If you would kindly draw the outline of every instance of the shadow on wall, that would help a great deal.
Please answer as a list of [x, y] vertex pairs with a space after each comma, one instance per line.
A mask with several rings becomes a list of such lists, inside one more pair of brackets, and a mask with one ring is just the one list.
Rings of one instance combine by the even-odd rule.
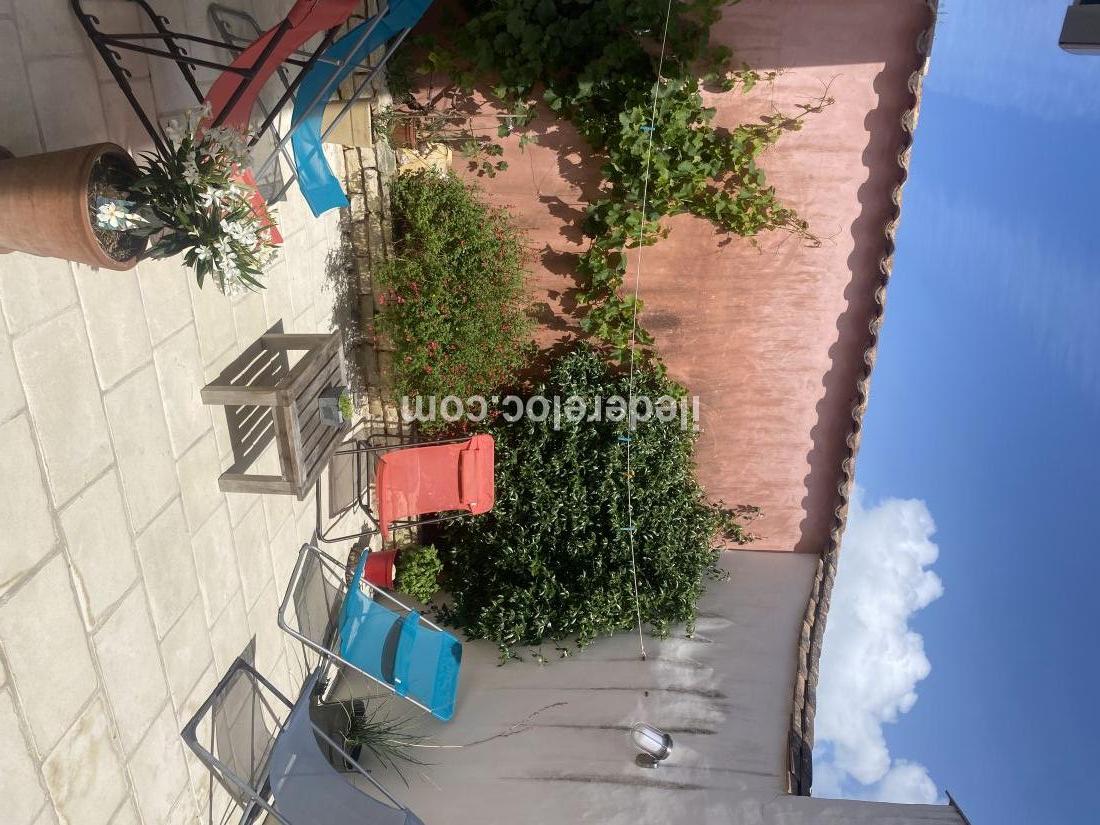
[[[580, 200], [584, 203], [590, 203], [600, 198], [601, 177], [591, 162], [592, 149], [570, 121], [556, 116], [540, 102], [538, 106], [538, 113], [527, 129], [537, 137], [538, 145], [553, 151], [557, 158], [558, 177], [577, 189]], [[579, 217], [584, 218], [582, 208]], [[575, 242], [581, 242], [579, 237]]]
[[[814, 2], [806, 0], [740, 0], [737, 6], [737, 21], [746, 42], [775, 42], [780, 46], [769, 54], [770, 61], [749, 60], [758, 69], [788, 69], [883, 63], [894, 53], [890, 39], [868, 36], [866, 28], [858, 26], [839, 29], [832, 25], [838, 14], [852, 15], [853, 19], [881, 17], [884, 4], [879, 0], [833, 0], [829, 2]], [[800, 25], [792, 26], [783, 23], [797, 19]], [[821, 36], [821, 32], [830, 32], [828, 37]]]
[[[839, 486], [845, 484], [846, 476], [840, 465], [858, 449], [863, 408], [867, 401], [858, 385], [873, 366], [888, 275], [883, 259], [893, 254], [893, 241], [886, 238], [887, 224], [897, 218], [900, 208], [895, 202], [894, 190], [903, 183], [908, 173], [892, 163], [903, 147], [898, 145], [897, 111], [907, 111], [911, 103], [901, 105], [889, 96], [901, 90], [908, 96], [907, 81], [913, 69], [911, 62], [888, 61], [873, 83], [879, 102], [863, 121], [870, 138], [861, 159], [869, 174], [857, 192], [861, 211], [850, 230], [855, 245], [846, 263], [853, 276], [844, 291], [845, 310], [837, 321], [838, 338], [828, 351], [831, 366], [821, 381], [826, 393], [816, 406], [818, 421], [811, 431], [812, 447], [806, 458], [811, 470], [804, 478], [806, 493], [800, 505], [807, 515], [801, 522], [796, 551], [820, 552], [835, 525]], [[868, 238], [882, 238], [883, 242], [868, 242]], [[848, 475], [854, 473], [854, 467], [848, 467]]]

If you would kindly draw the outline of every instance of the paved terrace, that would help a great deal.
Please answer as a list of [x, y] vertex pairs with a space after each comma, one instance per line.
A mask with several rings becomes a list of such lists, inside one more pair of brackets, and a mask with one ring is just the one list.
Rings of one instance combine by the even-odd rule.
[[[202, 406], [198, 390], [276, 321], [292, 332], [330, 331], [335, 301], [330, 253], [341, 244], [337, 213], [315, 221], [294, 189], [277, 214], [287, 242], [263, 292], [229, 300], [210, 287], [201, 291], [177, 261], [143, 263], [131, 273], [116, 273], [20, 254], [0, 255], [0, 452], [4, 470], [0, 488], [0, 793], [4, 825], [179, 825], [222, 820], [226, 798], [182, 746], [178, 732], [238, 653], [253, 651], [258, 667], [293, 695], [302, 678], [301, 654], [275, 625], [276, 611], [300, 545], [313, 532], [314, 499], [220, 493], [216, 481], [232, 455], [222, 408]], [[0, 143], [22, 155], [111, 139], [131, 149], [146, 148], [146, 137], [79, 30], [66, 0], [0, 0]], [[127, 57], [136, 91], [164, 115], [181, 103], [172, 65]], [[156, 0], [152, 4], [182, 29], [209, 33], [204, 4]], [[87, 3], [121, 30], [136, 30], [136, 14], [123, 2]], [[256, 2], [254, 12], [268, 26], [288, 3]]]

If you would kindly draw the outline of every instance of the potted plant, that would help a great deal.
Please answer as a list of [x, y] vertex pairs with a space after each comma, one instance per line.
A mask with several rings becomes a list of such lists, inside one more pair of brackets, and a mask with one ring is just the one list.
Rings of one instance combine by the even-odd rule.
[[139, 172], [132, 158], [121, 147], [111, 143], [98, 144], [30, 156], [0, 160], [0, 247], [41, 256], [61, 258], [113, 270], [126, 270], [133, 267], [146, 246], [146, 238], [98, 225], [96, 220], [97, 204], [100, 198], [126, 194], [126, 183], [136, 178]]
[[[310, 713], [311, 720], [329, 739], [322, 747], [330, 764], [339, 769], [354, 772], [355, 768], [348, 756], [368, 771], [375, 767], [392, 768], [404, 779], [398, 763], [421, 765], [426, 764], [410, 753], [412, 748], [440, 747], [426, 744], [426, 736], [413, 733], [410, 729], [413, 720], [407, 716], [394, 716], [394, 705], [384, 696], [338, 700], [326, 699], [331, 680], [323, 679], [316, 684], [313, 696], [314, 705]], [[340, 754], [337, 743], [346, 755]]]
[[249, 166], [246, 134], [227, 128], [200, 128], [208, 109], [190, 113], [183, 127], [171, 122], [165, 132], [167, 153], [145, 153], [137, 163], [119, 145], [107, 143], [0, 161], [0, 247], [38, 255], [62, 258], [114, 270], [130, 269], [142, 258], [165, 258], [183, 253], [184, 263], [194, 269], [200, 287], [209, 277], [224, 293], [263, 286], [259, 279], [274, 253], [274, 225], [266, 211], [255, 212], [251, 200], [254, 190], [238, 182], [239, 172]]
[[393, 589], [396, 572], [396, 561], [398, 552], [396, 549], [370, 551], [364, 567], [363, 578], [372, 585], [386, 589]]
[[364, 563], [363, 578], [368, 584], [385, 589], [393, 589], [396, 573], [396, 564], [398, 552], [396, 549], [382, 550], [371, 550], [368, 546], [360, 547], [356, 546], [351, 549], [346, 567], [345, 580], [349, 585], [359, 562], [361, 552], [369, 553]]
[[416, 149], [420, 141], [418, 123], [412, 119], [398, 119], [394, 118], [389, 134], [391, 145], [395, 148], [405, 148]]
[[318, 399], [319, 411], [322, 423], [330, 426], [337, 427], [351, 421], [354, 416], [355, 408], [353, 397], [347, 386], [339, 385], [328, 389], [322, 392]]

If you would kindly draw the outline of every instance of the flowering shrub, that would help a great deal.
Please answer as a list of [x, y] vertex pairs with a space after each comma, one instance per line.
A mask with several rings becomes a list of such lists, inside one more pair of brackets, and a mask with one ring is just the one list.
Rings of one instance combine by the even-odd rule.
[[232, 293], [241, 289], [262, 287], [260, 277], [274, 256], [275, 246], [271, 239], [269, 222], [254, 212], [249, 199], [252, 191], [235, 180], [237, 172], [250, 166], [246, 134], [226, 127], [200, 129], [201, 118], [209, 114], [208, 108], [189, 114], [184, 126], [172, 122], [166, 131], [167, 155], [147, 154], [140, 159], [138, 177], [128, 183], [129, 198], [98, 198], [95, 221], [102, 228], [148, 237], [151, 242], [142, 257], [164, 258], [183, 253], [185, 263], [194, 269], [200, 287], [209, 276], [223, 293]]
[[454, 177], [425, 171], [395, 179], [392, 191], [396, 256], [373, 274], [383, 293], [383, 302], [376, 316], [377, 331], [389, 338], [395, 350], [394, 375], [398, 395], [457, 396], [485, 395], [511, 381], [526, 359], [533, 324], [527, 316], [523, 238], [503, 210], [495, 210], [477, 201], [473, 190]]

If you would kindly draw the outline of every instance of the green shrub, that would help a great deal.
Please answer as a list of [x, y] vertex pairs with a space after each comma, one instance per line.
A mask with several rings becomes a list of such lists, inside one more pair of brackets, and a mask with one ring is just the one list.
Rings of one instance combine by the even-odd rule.
[[397, 557], [397, 570], [395, 584], [398, 591], [407, 594], [422, 603], [428, 603], [439, 590], [438, 581], [442, 566], [436, 548], [430, 545], [412, 547], [402, 550]]
[[474, 190], [452, 176], [442, 177], [427, 171], [396, 178], [392, 191], [396, 256], [373, 274], [384, 291], [384, 302], [376, 318], [379, 332], [389, 338], [394, 348], [394, 377], [398, 395], [455, 396], [487, 395], [495, 388], [511, 381], [526, 359], [532, 332], [524, 286], [524, 245], [521, 233], [511, 224], [506, 213], [479, 202]]
[[[510, 424], [500, 415], [489, 427], [496, 440], [496, 504], [490, 513], [447, 524], [437, 542], [444, 563], [444, 584], [454, 601], [443, 609], [442, 618], [464, 629], [470, 637], [495, 640], [506, 658], [515, 646], [574, 638], [579, 647], [599, 636], [634, 627], [636, 619], [627, 517], [625, 421], [571, 421], [563, 417], [557, 430], [551, 418], [541, 424], [526, 416]], [[642, 620], [659, 636], [681, 622], [691, 630], [705, 579], [719, 577], [717, 538], [743, 544], [753, 538], [735, 519], [755, 512], [754, 508], [723, 509], [708, 502], [693, 473], [693, 432], [681, 430], [680, 421], [651, 421], [639, 423], [630, 438], [633, 493], [634, 542]], [[585, 346], [557, 361], [546, 384], [533, 392], [546, 397], [594, 399], [628, 395], [628, 377], [612, 373], [598, 352]], [[635, 373], [634, 392], [652, 399], [683, 392], [653, 369]]]

